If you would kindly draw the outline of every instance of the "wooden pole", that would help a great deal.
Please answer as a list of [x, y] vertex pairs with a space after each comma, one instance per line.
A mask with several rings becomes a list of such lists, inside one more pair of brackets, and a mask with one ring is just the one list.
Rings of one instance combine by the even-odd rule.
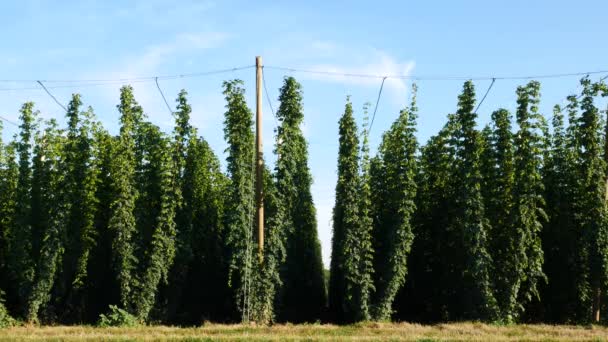
[[593, 320], [596, 324], [600, 322], [600, 314], [601, 294], [601, 287], [598, 283], [593, 289], [593, 297], [594, 295], [593, 302], [593, 307], [592, 305], [593, 311]]
[[257, 212], [258, 242], [258, 250], [260, 263], [263, 262], [264, 236], [264, 209], [263, 202], [264, 198], [263, 185], [263, 169], [264, 167], [262, 141], [262, 56], [256, 56], [256, 196]]

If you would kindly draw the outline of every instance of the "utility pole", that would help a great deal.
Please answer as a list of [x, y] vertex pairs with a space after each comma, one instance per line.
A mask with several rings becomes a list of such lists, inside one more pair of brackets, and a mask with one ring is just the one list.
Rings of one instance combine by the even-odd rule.
[[258, 234], [258, 250], [260, 263], [263, 262], [264, 236], [264, 209], [263, 202], [264, 198], [263, 179], [263, 170], [264, 166], [263, 161], [262, 134], [262, 66], [262, 56], [256, 56], [256, 203], [257, 213], [256, 211]]

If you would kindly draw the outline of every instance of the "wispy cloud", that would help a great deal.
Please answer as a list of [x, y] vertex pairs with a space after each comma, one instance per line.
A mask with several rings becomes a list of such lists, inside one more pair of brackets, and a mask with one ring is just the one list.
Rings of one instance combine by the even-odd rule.
[[[391, 75], [399, 75], [410, 76], [416, 64], [412, 61], [405, 61], [401, 62], [384, 52], [378, 51], [369, 58], [370, 62], [363, 64], [348, 66], [341, 66], [330, 64], [319, 64], [310, 66], [305, 69], [314, 71], [334, 73], [336, 74], [330, 74], [312, 73], [301, 76], [306, 78], [339, 83], [366, 86], [378, 86], [381, 82], [381, 78], [369, 78], [348, 76], [343, 74], [364, 74], [384, 76]], [[408, 87], [405, 79], [388, 78], [385, 82], [385, 89], [390, 92], [392, 98], [401, 102], [407, 97], [407, 91]]]
[[143, 53], [137, 56], [131, 58], [124, 64], [126, 64], [120, 72], [133, 76], [140, 76], [145, 72], [155, 71], [167, 58], [175, 54], [195, 50], [200, 50], [216, 48], [222, 45], [231, 35], [223, 32], [203, 32], [201, 33], [184, 33], [178, 34], [174, 40], [169, 42], [152, 45], [145, 48]]
[[[283, 47], [282, 49], [277, 48], [273, 50], [269, 60], [277, 63], [284, 62], [282, 66], [314, 71], [318, 73], [297, 73], [298, 78], [356, 86], [379, 87], [382, 81], [381, 77], [376, 78], [354, 77], [340, 74], [366, 74], [382, 76], [391, 75], [397, 75], [410, 76], [415, 66], [415, 61], [401, 58], [383, 50], [371, 47], [349, 46], [327, 40], [308, 40], [300, 38], [296, 48], [291, 49]], [[405, 79], [388, 78], [385, 82], [384, 88], [392, 101], [400, 105], [404, 105], [408, 96], [407, 91], [409, 82]], [[294, 45], [293, 42], [286, 42], [290, 46]]]
[[114, 12], [114, 16], [123, 17], [138, 15], [143, 15], [156, 18], [161, 17], [165, 19], [172, 18], [182, 17], [185, 15], [199, 15], [203, 12], [215, 7], [215, 2], [211, 1], [195, 0], [188, 1], [177, 4], [160, 0], [137, 0], [131, 2], [130, 6], [122, 6]]
[[[177, 56], [198, 53], [202, 51], [221, 47], [231, 36], [223, 32], [184, 32], [176, 35], [173, 40], [144, 47], [140, 53], [126, 57], [117, 64], [107, 66], [107, 70], [102, 69], [84, 76], [83, 78], [94, 79], [127, 79], [164, 74], [161, 70], [165, 65]], [[159, 97], [155, 84], [149, 83], [132, 83], [137, 100], [144, 108], [165, 108]], [[120, 87], [116, 85], [111, 87], [103, 87], [103, 96], [110, 101], [115, 101]], [[156, 116], [156, 113], [147, 113], [151, 116]]]
[[337, 50], [339, 50], [339, 46], [335, 43], [330, 41], [320, 40], [314, 40], [310, 45], [310, 47], [313, 53], [318, 53], [316, 54], [330, 56], [336, 53]]
[[1, 62], [3, 66], [13, 66], [17, 65], [19, 60], [18, 59], [17, 57], [11, 56], [0, 55], [0, 64]]

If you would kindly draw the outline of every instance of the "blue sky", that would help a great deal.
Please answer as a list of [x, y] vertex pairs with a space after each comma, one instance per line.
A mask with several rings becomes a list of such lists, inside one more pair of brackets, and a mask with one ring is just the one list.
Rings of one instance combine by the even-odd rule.
[[[262, 55], [266, 65], [351, 73], [404, 74], [423, 76], [511, 76], [577, 72], [608, 69], [606, 36], [608, 3], [604, 1], [330, 1], [275, 2], [253, 1], [24, 1], [0, 2], [0, 80], [33, 80], [110, 79], [191, 73], [253, 64], [255, 55]], [[346, 96], [351, 94], [358, 120], [365, 101], [375, 102], [381, 80], [292, 73], [303, 84], [305, 116], [304, 132], [310, 143], [310, 165], [315, 182], [313, 188], [325, 264], [329, 261], [331, 234], [331, 214], [336, 173], [338, 119], [343, 110]], [[171, 101], [182, 87], [188, 91], [193, 108], [193, 122], [219, 155], [224, 160], [222, 80], [238, 77], [245, 80], [250, 108], [254, 108], [255, 75], [253, 69], [228, 74], [160, 81], [164, 91]], [[462, 81], [420, 81], [418, 94], [420, 114], [418, 138], [424, 142], [441, 128], [447, 114], [454, 111]], [[81, 92], [85, 104], [90, 105], [107, 128], [116, 133], [118, 116], [116, 108], [120, 84], [68, 87], [50, 90], [65, 105], [73, 92]], [[0, 115], [16, 121], [19, 107], [24, 101], [35, 101], [42, 117], [64, 119], [61, 110], [41, 89], [8, 91], [4, 89], [37, 87], [33, 82], [1, 82], [0, 87]], [[410, 81], [387, 80], [371, 136], [372, 151], [408, 99]], [[168, 132], [172, 126], [172, 119], [153, 82], [133, 84], [136, 97], [152, 121]], [[498, 80], [479, 111], [479, 124], [487, 123], [490, 112], [499, 107], [515, 109], [515, 88], [525, 80]], [[578, 89], [577, 77], [542, 80], [542, 112], [549, 115], [553, 106]], [[268, 104], [264, 103], [264, 145], [267, 163], [275, 164], [272, 154], [274, 122]], [[285, 72], [267, 69], [265, 75], [274, 107]], [[476, 84], [479, 99], [490, 82], [480, 80]], [[3, 138], [8, 139], [16, 130], [6, 123]], [[46, 86], [69, 85], [48, 82]]]

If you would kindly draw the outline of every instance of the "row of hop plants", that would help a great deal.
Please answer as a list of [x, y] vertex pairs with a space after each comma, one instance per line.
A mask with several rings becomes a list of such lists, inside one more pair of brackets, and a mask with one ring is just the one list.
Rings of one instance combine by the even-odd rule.
[[[329, 309], [331, 320], [338, 322], [393, 319], [423, 322], [470, 320], [503, 323], [526, 322], [577, 323], [606, 321], [599, 314], [607, 309], [608, 251], [608, 137], [607, 110], [599, 109], [608, 93], [606, 84], [582, 78], [580, 94], [568, 96], [565, 108], [555, 106], [550, 125], [539, 109], [541, 83], [534, 81], [516, 88], [517, 102], [515, 115], [502, 108], [493, 111], [488, 126], [478, 128], [474, 84], [470, 81], [465, 82], [454, 113], [448, 115], [445, 126], [422, 147], [416, 140], [417, 105], [415, 84], [412, 88], [412, 100], [383, 135], [377, 154], [369, 158], [366, 105], [363, 110], [363, 126], [358, 130], [350, 100], [339, 122], [338, 180], [333, 218], [333, 233], [329, 293]], [[564, 122], [564, 110], [568, 116], [567, 128]]]
[[[155, 321], [178, 324], [197, 324], [205, 320], [225, 322], [250, 321], [265, 323], [281, 320], [317, 320], [326, 300], [315, 212], [310, 191], [312, 180], [308, 166], [307, 147], [300, 128], [303, 118], [301, 86], [292, 78], [286, 78], [281, 91], [281, 105], [277, 112], [281, 124], [278, 129], [276, 151], [284, 155], [275, 166], [264, 171], [266, 219], [266, 246], [262, 262], [257, 258], [254, 221], [254, 141], [252, 112], [246, 104], [243, 83], [238, 80], [223, 82], [226, 104], [224, 136], [228, 144], [225, 172], [221, 170], [219, 159], [205, 140], [190, 123], [191, 108], [184, 90], [176, 98], [175, 127], [169, 135], [149, 120], [129, 86], [122, 87], [118, 106], [120, 128], [117, 135], [110, 134], [97, 119], [92, 108], [84, 108], [79, 94], [73, 95], [66, 114], [67, 127], [61, 128], [54, 119], [43, 123], [32, 102], [21, 107], [18, 134], [8, 143], [0, 143], [0, 288], [5, 292], [0, 303], [0, 321], [2, 325], [14, 324], [11, 316], [30, 323], [98, 323], [102, 325], [127, 325]], [[286, 264], [299, 265], [299, 272], [286, 268]], [[301, 271], [315, 281], [301, 281]]]
[[339, 144], [331, 261], [328, 277], [323, 268], [308, 159], [308, 146], [301, 129], [304, 118], [302, 87], [293, 77], [286, 77], [280, 92], [275, 145], [276, 165], [263, 171], [266, 244], [262, 260], [257, 257], [254, 181], [255, 154], [252, 112], [247, 105], [242, 81], [223, 82], [226, 105], [224, 127], [226, 170], [221, 169], [218, 157], [190, 122], [191, 109], [185, 90], [176, 99], [174, 130], [167, 134], [148, 119], [129, 86], [122, 87], [118, 106], [120, 129], [117, 136], [109, 133], [75, 93], [67, 109], [65, 129], [52, 119], [42, 124], [32, 102], [21, 106], [19, 132], [9, 143], [0, 142], [0, 290], [0, 327], [15, 324], [14, 317], [27, 322], [132, 326], [148, 322], [189, 325], [204, 321], [273, 323], [329, 321], [339, 323], [401, 319], [423, 322], [474, 320], [506, 323], [528, 321], [561, 322], [597, 322], [607, 305], [608, 243], [607, 198], [608, 127], [599, 103], [608, 93], [605, 83], [581, 79], [582, 94], [569, 96], [567, 108], [555, 107], [550, 125], [539, 111], [540, 84], [534, 81], [517, 88], [516, 118], [505, 108], [493, 112], [488, 126], [478, 129], [474, 84], [465, 82], [454, 113], [448, 115], [446, 125], [422, 147], [416, 139], [417, 116], [416, 85], [412, 87], [412, 99], [384, 134], [375, 156], [369, 150], [368, 104], [364, 105], [360, 130], [350, 98], [339, 121]]

